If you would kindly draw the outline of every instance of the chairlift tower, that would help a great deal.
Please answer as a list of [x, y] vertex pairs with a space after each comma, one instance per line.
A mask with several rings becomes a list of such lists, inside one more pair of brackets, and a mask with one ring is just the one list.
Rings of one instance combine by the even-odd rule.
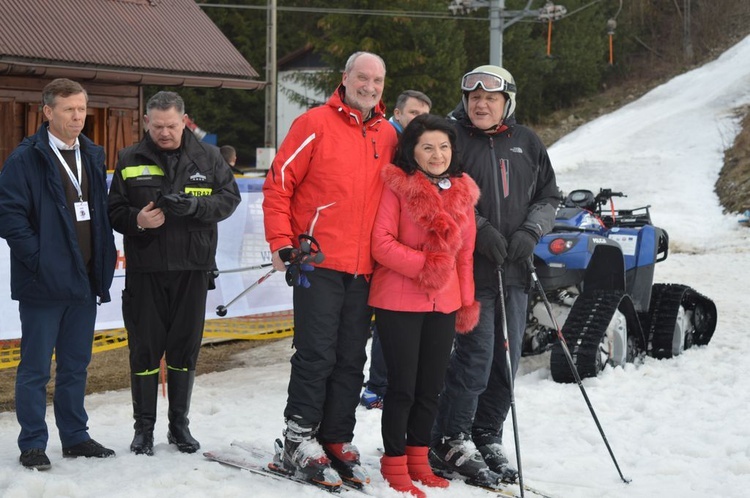
[[462, 14], [472, 12], [485, 7], [489, 9], [490, 31], [490, 51], [489, 64], [502, 67], [503, 53], [502, 54], [503, 31], [524, 18], [531, 17], [536, 18], [541, 21], [557, 20], [561, 18], [567, 13], [567, 9], [561, 5], [556, 5], [549, 1], [540, 9], [530, 9], [533, 0], [529, 0], [524, 10], [505, 10], [505, 0], [452, 0], [448, 8], [454, 14]]

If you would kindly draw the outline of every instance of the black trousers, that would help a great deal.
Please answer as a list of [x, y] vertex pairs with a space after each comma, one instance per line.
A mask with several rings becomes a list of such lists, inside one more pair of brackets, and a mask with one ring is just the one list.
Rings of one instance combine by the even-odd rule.
[[122, 306], [124, 323], [127, 330], [130, 353], [130, 364], [132, 373], [142, 373], [158, 370], [161, 358], [166, 353], [167, 366], [179, 369], [195, 370], [204, 328], [206, 301], [209, 278], [207, 272], [198, 270], [143, 273], [126, 273], [126, 285], [122, 295]]
[[388, 384], [384, 400], [381, 420], [384, 449], [387, 456], [404, 456], [406, 446], [427, 446], [438, 407], [438, 397], [441, 392], [455, 334], [455, 313], [446, 314], [435, 312], [405, 312], [376, 309], [378, 331], [387, 368]]
[[351, 442], [356, 421], [355, 414], [364, 377], [363, 371], [366, 360], [366, 345], [369, 335], [371, 309], [367, 304], [369, 293], [369, 284], [364, 277], [327, 269], [318, 268], [306, 274], [310, 283], [310, 288], [295, 287], [293, 294], [295, 332], [293, 342], [296, 351], [292, 357], [287, 405], [284, 412], [285, 417], [313, 425], [320, 424], [318, 439], [325, 443]]

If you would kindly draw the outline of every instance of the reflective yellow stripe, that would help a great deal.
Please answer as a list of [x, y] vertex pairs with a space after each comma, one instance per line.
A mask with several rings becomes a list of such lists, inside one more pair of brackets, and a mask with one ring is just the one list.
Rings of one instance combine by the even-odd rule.
[[197, 197], [203, 196], [207, 196], [212, 194], [212, 188], [192, 187], [187, 187], [187, 185], [184, 189], [185, 193], [192, 194]]
[[164, 176], [164, 171], [157, 165], [153, 164], [151, 165], [139, 165], [129, 166], [122, 169], [121, 173], [123, 180], [127, 180], [129, 178], [133, 178], [141, 176]]
[[146, 370], [142, 372], [138, 372], [134, 373], [135, 375], [140, 376], [144, 376], [158, 374], [160, 370], [158, 367], [157, 369], [151, 370]]
[[187, 372], [188, 370], [188, 368], [183, 368], [173, 367], [169, 365], [167, 365], [167, 369], [170, 370], [176, 371]]

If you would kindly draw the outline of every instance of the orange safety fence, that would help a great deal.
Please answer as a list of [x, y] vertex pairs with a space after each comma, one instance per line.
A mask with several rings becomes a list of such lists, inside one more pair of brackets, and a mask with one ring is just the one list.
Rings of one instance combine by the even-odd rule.
[[[293, 335], [293, 312], [285, 311], [230, 318], [206, 320], [203, 336], [204, 341], [229, 340], [262, 340], [283, 338]], [[127, 346], [127, 335], [124, 328], [96, 332], [94, 336], [94, 342], [92, 350], [94, 354]], [[0, 370], [17, 366], [20, 360], [20, 339], [13, 339], [9, 340], [0, 340]]]

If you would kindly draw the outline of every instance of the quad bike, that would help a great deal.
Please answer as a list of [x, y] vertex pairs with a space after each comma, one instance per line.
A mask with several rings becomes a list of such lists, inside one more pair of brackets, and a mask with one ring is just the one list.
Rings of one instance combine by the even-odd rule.
[[658, 358], [670, 358], [695, 345], [707, 345], [716, 329], [717, 311], [713, 301], [684, 284], [653, 284], [655, 264], [668, 257], [669, 239], [666, 231], [652, 225], [648, 206], [627, 210], [615, 210], [613, 198], [627, 196], [602, 188], [596, 196], [589, 190], [572, 190], [558, 210], [553, 230], [541, 238], [534, 251], [534, 268], [550, 307], [546, 307], [539, 292], [530, 292], [528, 317], [523, 346], [523, 355], [539, 354], [551, 349], [550, 365], [552, 377], [556, 382], [574, 382], [575, 378], [559, 341], [555, 323], [562, 324], [562, 333], [581, 378], [594, 377], [607, 365], [620, 366], [644, 354]]

